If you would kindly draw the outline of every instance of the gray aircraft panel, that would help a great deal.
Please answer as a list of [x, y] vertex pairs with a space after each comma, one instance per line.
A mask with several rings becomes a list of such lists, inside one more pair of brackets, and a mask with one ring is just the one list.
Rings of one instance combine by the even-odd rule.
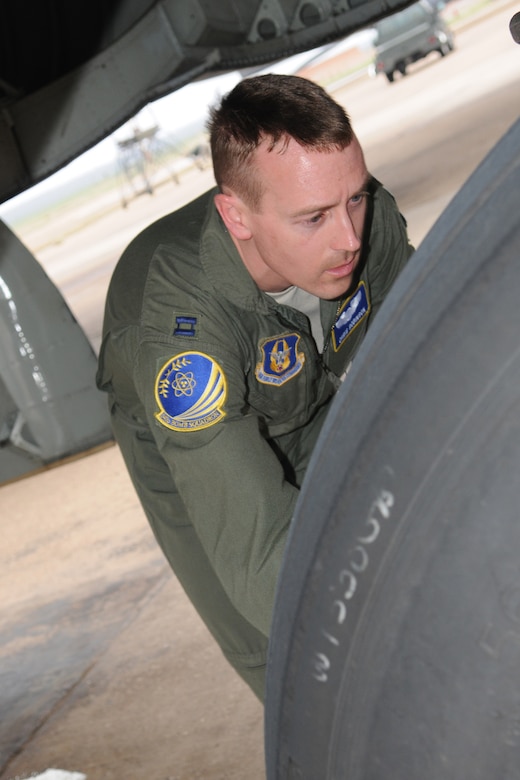
[[29, 251], [6, 225], [0, 222], [0, 483], [58, 460], [110, 440], [112, 436], [106, 400], [95, 386], [96, 356], [85, 335], [59, 292]]

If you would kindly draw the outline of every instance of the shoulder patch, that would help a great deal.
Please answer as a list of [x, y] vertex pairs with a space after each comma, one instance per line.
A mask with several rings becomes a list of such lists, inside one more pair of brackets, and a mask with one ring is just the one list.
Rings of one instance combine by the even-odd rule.
[[364, 281], [360, 283], [356, 290], [344, 303], [339, 312], [335, 323], [332, 329], [332, 342], [334, 350], [337, 352], [347, 338], [358, 325], [369, 315], [371, 307]]
[[155, 416], [160, 423], [169, 429], [179, 431], [198, 430], [212, 426], [221, 420], [226, 415], [222, 409], [227, 395], [227, 385], [224, 372], [214, 359], [202, 353], [193, 351], [179, 354], [167, 361], [158, 372], [155, 382], [155, 396], [159, 409]]
[[179, 315], [175, 317], [175, 322], [173, 330], [173, 336], [195, 337], [196, 335], [197, 318], [195, 316], [187, 315]]
[[280, 386], [297, 375], [301, 371], [305, 361], [305, 353], [297, 351], [300, 337], [296, 332], [264, 340], [258, 344], [262, 354], [262, 360], [256, 365], [255, 374], [258, 381], [264, 384]]

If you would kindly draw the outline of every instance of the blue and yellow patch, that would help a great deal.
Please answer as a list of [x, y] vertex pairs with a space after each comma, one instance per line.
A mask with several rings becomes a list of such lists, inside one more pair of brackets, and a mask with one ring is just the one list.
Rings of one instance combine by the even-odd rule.
[[334, 350], [337, 352], [347, 338], [360, 323], [368, 316], [371, 308], [365, 284], [364, 282], [360, 282], [355, 292], [345, 301], [338, 314], [338, 316], [332, 330], [332, 342]]
[[300, 337], [297, 333], [292, 333], [268, 339], [260, 343], [259, 347], [262, 354], [262, 359], [255, 368], [255, 374], [258, 381], [264, 384], [280, 386], [294, 377], [301, 371], [305, 360], [305, 353], [297, 351]]
[[155, 383], [155, 397], [160, 410], [155, 416], [158, 421], [169, 429], [177, 431], [198, 430], [212, 426], [221, 420], [226, 414], [222, 409], [227, 395], [227, 385], [224, 373], [216, 361], [203, 353], [195, 352], [184, 352], [168, 360], [159, 371]]

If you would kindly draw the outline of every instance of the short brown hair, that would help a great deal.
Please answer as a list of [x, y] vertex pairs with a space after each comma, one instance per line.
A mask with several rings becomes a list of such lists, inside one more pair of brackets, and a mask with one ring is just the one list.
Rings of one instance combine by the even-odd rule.
[[292, 75], [266, 74], [243, 80], [221, 100], [220, 105], [211, 109], [208, 125], [215, 178], [219, 188], [226, 186], [235, 191], [253, 208], [258, 207], [262, 195], [261, 184], [251, 164], [251, 157], [258, 146], [267, 139], [271, 150], [280, 142], [285, 145], [291, 137], [303, 146], [326, 152], [346, 148], [355, 137], [346, 111], [321, 87], [308, 79]]

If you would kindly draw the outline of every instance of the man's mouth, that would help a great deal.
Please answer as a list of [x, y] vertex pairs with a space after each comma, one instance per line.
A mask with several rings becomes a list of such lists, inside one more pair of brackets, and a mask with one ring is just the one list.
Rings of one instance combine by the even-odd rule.
[[357, 261], [357, 256], [353, 256], [349, 260], [331, 268], [327, 269], [327, 273], [337, 278], [342, 278], [351, 275], [355, 269]]

